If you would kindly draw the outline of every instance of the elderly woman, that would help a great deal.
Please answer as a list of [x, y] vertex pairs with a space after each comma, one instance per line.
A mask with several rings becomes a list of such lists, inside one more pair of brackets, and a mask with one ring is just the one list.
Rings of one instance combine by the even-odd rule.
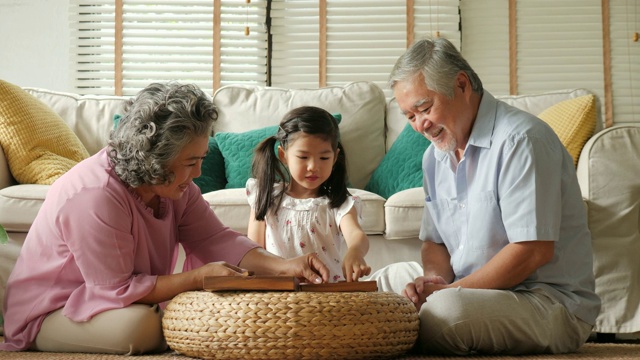
[[[202, 289], [204, 275], [238, 275], [246, 269], [259, 274], [286, 274], [317, 283], [328, 280], [328, 269], [313, 255], [286, 260], [268, 253], [246, 237], [224, 226], [215, 215], [192, 180], [200, 175], [202, 161], [207, 153], [209, 136], [218, 111], [201, 90], [194, 86], [170, 83], [149, 85], [128, 104], [128, 109], [104, 149], [77, 165], [53, 184], [29, 232], [16, 265], [9, 279], [5, 304], [5, 343], [0, 344], [1, 350], [25, 350], [133, 354], [165, 350], [166, 346], [162, 334], [160, 304], [185, 291]], [[180, 243], [185, 249], [186, 259], [182, 273], [173, 274]]]

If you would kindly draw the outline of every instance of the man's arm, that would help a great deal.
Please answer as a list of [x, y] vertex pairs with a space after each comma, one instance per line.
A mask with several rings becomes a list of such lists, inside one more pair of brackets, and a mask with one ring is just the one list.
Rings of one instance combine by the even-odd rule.
[[421, 249], [421, 256], [425, 277], [430, 278], [440, 276], [447, 284], [452, 282], [454, 278], [454, 273], [450, 263], [450, 255], [445, 245], [443, 244], [439, 244], [429, 240], [424, 240]]
[[[483, 289], [508, 289], [521, 283], [537, 269], [551, 260], [554, 254], [554, 241], [528, 241], [508, 244], [482, 267], [473, 273], [457, 281], [450, 283], [454, 278], [453, 270], [449, 264], [449, 255], [445, 246], [429, 241], [425, 241], [422, 246], [422, 257], [425, 276], [417, 278], [413, 283], [408, 284], [402, 294], [413, 302], [418, 310], [429, 295], [440, 289], [457, 287]], [[435, 280], [438, 276], [444, 280], [442, 283]]]
[[528, 241], [511, 243], [498, 252], [492, 259], [479, 269], [473, 273], [449, 285], [448, 287], [456, 287], [484, 289], [509, 289], [521, 283], [536, 270], [553, 259], [555, 241], [547, 241], [539, 240], [537, 241]]

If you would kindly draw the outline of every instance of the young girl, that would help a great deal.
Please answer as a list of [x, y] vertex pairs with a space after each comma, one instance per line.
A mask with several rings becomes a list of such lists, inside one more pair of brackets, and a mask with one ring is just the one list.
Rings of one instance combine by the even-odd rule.
[[[331, 281], [355, 281], [371, 272], [364, 259], [369, 247], [368, 239], [359, 223], [360, 199], [349, 194], [347, 187], [346, 156], [339, 140], [338, 122], [331, 114], [321, 108], [306, 106], [294, 109], [285, 115], [276, 134], [262, 141], [256, 148], [252, 166], [253, 178], [249, 179], [246, 186], [248, 200], [251, 206], [251, 215], [248, 228], [248, 236], [269, 251], [286, 258], [315, 253], [329, 269]], [[274, 150], [277, 144], [277, 156]]]

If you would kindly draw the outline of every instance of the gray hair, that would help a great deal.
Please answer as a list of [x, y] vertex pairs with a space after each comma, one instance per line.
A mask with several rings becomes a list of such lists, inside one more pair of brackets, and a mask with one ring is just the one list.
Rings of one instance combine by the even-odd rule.
[[218, 114], [217, 110], [207, 95], [195, 85], [184, 85], [174, 82], [164, 84], [153, 83], [142, 90], [125, 105], [125, 112], [116, 128], [111, 132], [108, 143], [109, 149], [108, 153], [111, 164], [121, 180], [133, 187], [137, 187], [143, 184], [150, 184], [154, 185], [171, 183], [175, 177], [168, 169], [169, 164], [176, 158], [182, 149], [195, 138], [211, 134], [213, 122], [217, 119]]
[[388, 84], [391, 89], [399, 82], [407, 81], [419, 73], [423, 74], [427, 88], [450, 98], [454, 97], [455, 78], [461, 70], [468, 76], [473, 91], [480, 94], [484, 91], [481, 80], [465, 59], [450, 41], [444, 38], [418, 40], [402, 55], [398, 59], [390, 75]]

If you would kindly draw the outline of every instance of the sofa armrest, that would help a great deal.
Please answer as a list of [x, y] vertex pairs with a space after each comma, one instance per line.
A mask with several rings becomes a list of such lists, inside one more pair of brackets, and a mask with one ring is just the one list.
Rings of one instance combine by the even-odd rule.
[[424, 192], [422, 186], [401, 191], [389, 197], [385, 204], [385, 238], [390, 240], [418, 238], [420, 230], [424, 208]]
[[578, 162], [577, 174], [584, 202], [587, 206], [588, 223], [592, 238], [594, 262], [595, 289], [602, 301], [602, 309], [596, 320], [594, 331], [605, 333], [621, 333], [634, 332], [635, 326], [640, 323], [640, 294], [635, 287], [628, 284], [640, 284], [640, 264], [637, 259], [640, 246], [640, 180], [637, 176], [640, 172], [640, 126], [635, 125], [617, 125], [598, 132], [585, 144]]

